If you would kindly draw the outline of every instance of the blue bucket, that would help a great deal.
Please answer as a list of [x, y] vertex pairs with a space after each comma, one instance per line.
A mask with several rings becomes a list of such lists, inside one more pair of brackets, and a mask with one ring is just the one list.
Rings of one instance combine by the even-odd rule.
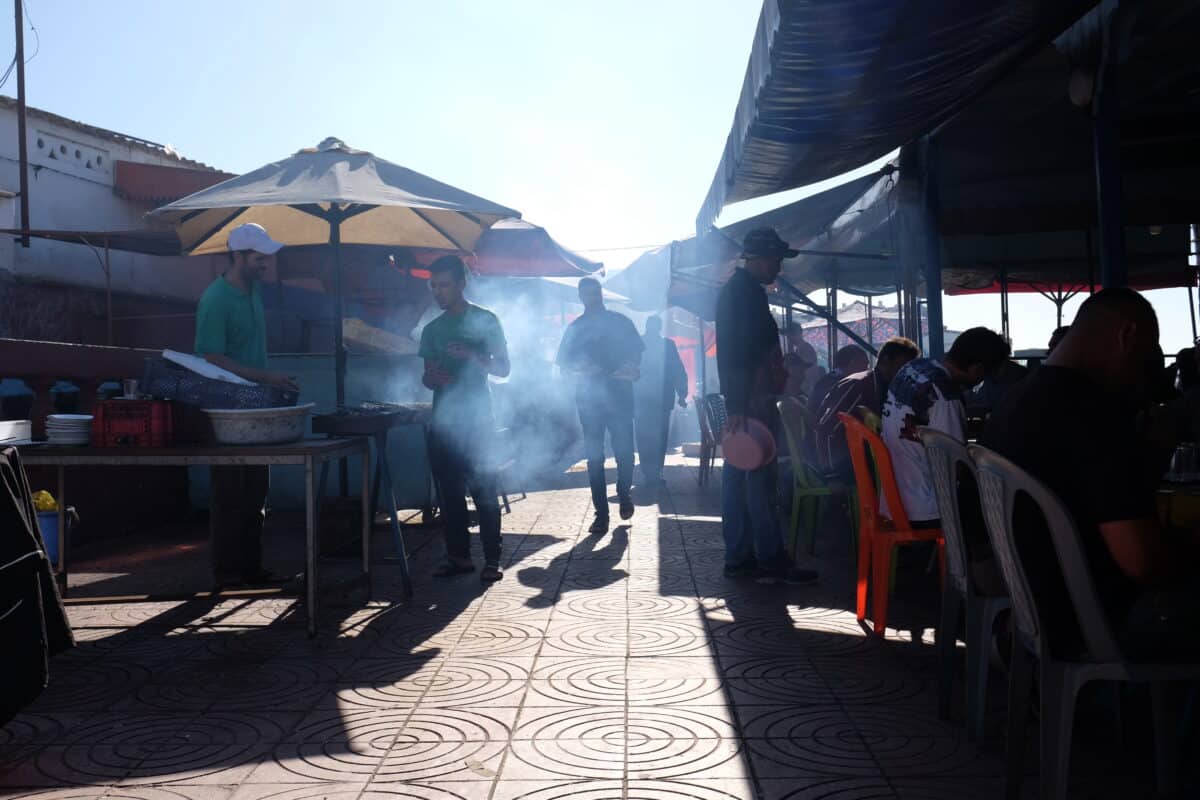
[[37, 512], [40, 531], [48, 558], [52, 566], [56, 566], [58, 562], [59, 526], [59, 517], [57, 511]]

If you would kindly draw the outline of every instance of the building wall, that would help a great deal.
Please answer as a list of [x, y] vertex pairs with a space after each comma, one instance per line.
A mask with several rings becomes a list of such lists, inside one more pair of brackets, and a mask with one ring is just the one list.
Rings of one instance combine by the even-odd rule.
[[[89, 231], [144, 228], [143, 217], [152, 207], [118, 197], [113, 190], [114, 161], [122, 160], [178, 167], [182, 162], [164, 152], [102, 136], [50, 120], [31, 111], [27, 120], [29, 168], [30, 228]], [[34, 240], [24, 249], [5, 236], [0, 239], [0, 280], [45, 283], [103, 290], [106, 279], [100, 258], [84, 245]], [[112, 291], [194, 302], [213, 277], [215, 268], [211, 257], [173, 258], [111, 252]], [[10, 107], [0, 107], [0, 228], [19, 228], [19, 171], [16, 111]]]

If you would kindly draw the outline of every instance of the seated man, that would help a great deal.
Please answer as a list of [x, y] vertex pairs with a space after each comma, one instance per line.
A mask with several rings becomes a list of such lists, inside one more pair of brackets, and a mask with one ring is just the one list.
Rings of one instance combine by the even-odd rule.
[[[898, 489], [910, 522], [917, 528], [940, 528], [940, 514], [926, 453], [918, 435], [918, 428], [925, 426], [938, 430], [960, 441], [965, 441], [964, 390], [977, 384], [1006, 361], [1010, 352], [1009, 344], [997, 333], [981, 327], [967, 330], [956, 338], [948, 353], [941, 359], [916, 359], [901, 368], [891, 383], [883, 410], [882, 437], [891, 455]], [[881, 512], [890, 517], [885, 502]]]
[[836, 383], [847, 376], [866, 371], [870, 368], [869, 357], [866, 351], [856, 345], [848, 345], [838, 350], [834, 357], [834, 369], [819, 379], [815, 384], [809, 399], [809, 408], [814, 417], [818, 414], [821, 405]]
[[880, 348], [874, 369], [853, 374], [843, 378], [835, 384], [819, 407], [814, 435], [818, 465], [822, 470], [835, 475], [848, 484], [853, 483], [853, 469], [843, 425], [838, 415], [843, 412], [858, 415], [861, 407], [879, 416], [891, 382], [901, 368], [920, 355], [920, 350], [911, 340], [901, 337], [892, 337]]
[[[1137, 433], [1136, 420], [1156, 373], [1161, 371], [1157, 317], [1149, 302], [1131, 289], [1105, 289], [1084, 302], [1070, 330], [1042, 367], [1011, 391], [993, 413], [980, 442], [1012, 460], [1048, 486], [1072, 512], [1104, 610], [1132, 653], [1149, 656], [1196, 649], [1197, 607], [1194, 591], [1176, 589], [1189, 575], [1194, 584], [1197, 568], [1195, 539], [1173, 538], [1157, 522], [1155, 494], [1162, 473], [1149, 457], [1150, 450]], [[1083, 648], [1079, 630], [1044, 520], [1031, 503], [1017, 508], [1017, 545], [1057, 655], [1068, 656]]]

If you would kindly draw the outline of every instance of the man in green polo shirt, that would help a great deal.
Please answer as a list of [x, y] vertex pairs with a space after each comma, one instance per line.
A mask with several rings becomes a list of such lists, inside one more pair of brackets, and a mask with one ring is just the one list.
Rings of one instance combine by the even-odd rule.
[[[266, 330], [259, 284], [283, 244], [272, 240], [262, 226], [251, 223], [238, 226], [230, 232], [228, 242], [230, 269], [210, 285], [202, 296], [197, 309], [195, 352], [211, 363], [248, 380], [298, 392], [294, 379], [285, 374], [267, 370]], [[269, 483], [269, 466], [242, 466], [238, 467], [216, 467], [211, 469], [210, 530], [214, 580], [218, 586], [255, 585], [274, 582], [278, 579], [261, 567], [261, 541]]]
[[511, 368], [502, 325], [493, 312], [465, 301], [466, 267], [457, 255], [442, 256], [430, 266], [430, 290], [443, 313], [424, 327], [420, 337], [419, 354], [424, 360], [423, 384], [434, 392], [433, 417], [428, 439], [430, 463], [437, 486], [444, 524], [447, 561], [432, 572], [435, 577], [447, 577], [474, 571], [468, 527], [469, 521], [465, 494], [471, 492], [479, 516], [480, 536], [485, 563], [479, 577], [486, 583], [501, 580], [501, 523], [494, 449], [495, 425], [491, 405], [489, 377], [507, 378]]

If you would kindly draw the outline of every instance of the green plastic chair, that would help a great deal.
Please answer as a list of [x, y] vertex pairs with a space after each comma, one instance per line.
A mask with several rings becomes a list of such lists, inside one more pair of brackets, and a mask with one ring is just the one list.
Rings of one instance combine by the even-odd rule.
[[[803, 404], [796, 397], [784, 397], [777, 404], [791, 457], [793, 481], [793, 497], [789, 539], [789, 553], [794, 559], [799, 551], [797, 545], [801, 544], [808, 555], [815, 554], [815, 533], [821, 518], [822, 500], [833, 496], [833, 492], [818, 471], [804, 461], [801, 448], [808, 431]], [[851, 524], [857, 550], [857, 530], [854, 499], [852, 495], [849, 504], [851, 511]], [[801, 529], [803, 521], [803, 541], [799, 542]]]

